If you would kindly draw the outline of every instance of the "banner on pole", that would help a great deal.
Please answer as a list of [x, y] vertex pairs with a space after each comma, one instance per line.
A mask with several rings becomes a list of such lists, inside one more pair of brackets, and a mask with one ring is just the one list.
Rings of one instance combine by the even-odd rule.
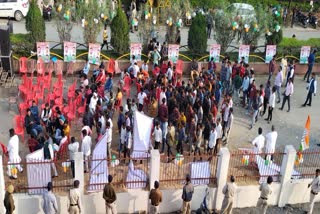
[[49, 42], [37, 42], [37, 55], [38, 59], [40, 58], [46, 63], [50, 62], [50, 55]]
[[173, 61], [171, 62], [176, 63], [179, 57], [179, 45], [173, 44], [169, 44], [168, 47], [168, 57], [169, 61]]
[[72, 42], [64, 42], [64, 62], [75, 62], [76, 60], [76, 43]]
[[244, 58], [244, 62], [247, 63], [249, 62], [249, 60], [250, 46], [248, 45], [240, 45], [239, 50], [239, 54], [238, 59], [239, 63], [242, 59], [243, 56]]
[[301, 47], [300, 58], [300, 64], [308, 64], [308, 58], [310, 54], [311, 48], [310, 46], [303, 46]]
[[89, 48], [88, 59], [89, 63], [97, 65], [101, 64], [100, 63], [100, 59], [101, 45], [99, 44], [95, 44], [91, 43], [89, 44]]
[[135, 56], [135, 60], [140, 61], [141, 61], [142, 45], [141, 43], [131, 43], [130, 46], [130, 61], [131, 61], [133, 56]]
[[220, 57], [221, 45], [219, 44], [212, 44], [210, 48], [210, 55], [209, 60], [210, 62], [211, 58], [213, 58], [215, 63], [218, 63], [220, 59]]
[[276, 56], [276, 45], [267, 45], [266, 50], [266, 54], [265, 63], [269, 63], [272, 59], [275, 54]]

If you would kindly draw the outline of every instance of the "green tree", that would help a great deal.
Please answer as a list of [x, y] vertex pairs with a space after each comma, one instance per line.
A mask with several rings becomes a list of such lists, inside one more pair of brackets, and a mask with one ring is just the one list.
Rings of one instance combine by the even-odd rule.
[[71, 33], [73, 26], [72, 19], [73, 15], [73, 11], [71, 6], [71, 2], [68, 0], [64, 1], [58, 2], [58, 6], [56, 11], [57, 11], [55, 15], [55, 21], [57, 30], [59, 37], [61, 43], [65, 41], [70, 41], [71, 39]]
[[189, 50], [197, 54], [201, 54], [205, 52], [206, 52], [207, 46], [207, 41], [206, 24], [206, 20], [204, 16], [202, 14], [198, 13], [192, 21], [192, 23], [188, 32], [188, 46]]
[[235, 38], [235, 33], [232, 28], [231, 24], [233, 19], [232, 14], [228, 13], [226, 9], [222, 9], [221, 11], [217, 11], [215, 14], [214, 19], [215, 20], [214, 25], [215, 25], [214, 30], [214, 38], [218, 44], [222, 45], [221, 46], [221, 53], [225, 52]]
[[31, 0], [29, 10], [26, 17], [26, 29], [30, 35], [30, 42], [41, 42], [45, 41], [46, 37], [45, 28], [45, 23], [42, 16], [41, 12], [35, 0]]
[[120, 6], [121, 5], [121, 1], [119, 2], [119, 6], [117, 9], [117, 13], [115, 17], [113, 19], [111, 23], [111, 41], [110, 41], [112, 46], [117, 53], [122, 54], [127, 53], [129, 49], [129, 27], [126, 15], [125, 14], [122, 10]]
[[[99, 2], [101, 1], [93, 0], [89, 0], [84, 3], [83, 3], [79, 6], [78, 10], [81, 14], [80, 13], [80, 17], [82, 17], [84, 31], [83, 33], [83, 37], [86, 43], [94, 43], [98, 42], [96, 40], [98, 35], [101, 31], [103, 26], [106, 22], [105, 17], [109, 19], [110, 19], [110, 6], [109, 1]], [[102, 18], [102, 14], [104, 15]]]

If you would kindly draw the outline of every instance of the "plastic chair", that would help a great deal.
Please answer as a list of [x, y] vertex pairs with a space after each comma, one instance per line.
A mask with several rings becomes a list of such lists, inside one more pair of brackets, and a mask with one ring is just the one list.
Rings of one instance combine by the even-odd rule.
[[57, 60], [57, 62], [55, 64], [55, 71], [56, 75], [62, 75], [63, 73], [63, 63], [65, 63], [61, 60]]
[[73, 75], [74, 71], [74, 62], [70, 62], [68, 63], [67, 64], [67, 74], [69, 74]]
[[19, 72], [23, 74], [26, 74], [28, 70], [28, 58], [24, 57], [21, 57], [19, 60]]
[[77, 110], [78, 116], [80, 116], [84, 114], [86, 107], [86, 99], [85, 99], [82, 106], [78, 107]]
[[68, 99], [71, 99], [75, 97], [76, 82], [75, 80], [74, 82], [68, 89], [68, 94], [67, 92]]
[[137, 90], [137, 94], [140, 93], [142, 85], [141, 84], [137, 82], [136, 85]]
[[14, 117], [14, 122], [15, 126], [14, 131], [15, 129], [15, 134], [19, 135], [20, 136], [21, 136], [23, 144], [24, 142], [24, 120], [23, 116], [17, 115], [15, 116]]
[[37, 74], [39, 75], [43, 75], [45, 71], [45, 66], [44, 62], [40, 57], [37, 61]]
[[130, 97], [131, 79], [129, 76], [126, 76], [124, 79], [124, 84], [123, 89], [126, 94], [127, 98], [128, 98]]
[[166, 73], [168, 69], [168, 65], [164, 63], [163, 63], [161, 67], [161, 74], [165, 74]]
[[177, 60], [176, 67], [176, 71], [177, 77], [181, 77], [183, 73], [183, 61], [181, 60]]
[[113, 75], [115, 71], [115, 60], [114, 59], [110, 59], [107, 66], [107, 72], [108, 74], [112, 74]]

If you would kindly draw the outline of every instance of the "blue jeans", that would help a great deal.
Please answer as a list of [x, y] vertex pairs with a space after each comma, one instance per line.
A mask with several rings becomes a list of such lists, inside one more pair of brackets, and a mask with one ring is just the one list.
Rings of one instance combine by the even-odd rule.
[[35, 124], [32, 128], [31, 133], [31, 135], [32, 133], [34, 137], [35, 135], [35, 137], [39, 135], [42, 131], [42, 126], [40, 125]]
[[168, 122], [160, 122], [160, 127], [162, 131], [162, 148], [161, 152], [164, 152], [166, 140], [167, 132]]
[[61, 132], [63, 132], [59, 129], [56, 129], [55, 137], [54, 137], [56, 141], [56, 142], [60, 142], [61, 138], [62, 140], [62, 136]]
[[276, 87], [276, 91], [278, 99], [277, 103], [278, 102], [281, 102], [281, 98], [280, 91], [281, 87], [279, 86], [274, 86]]

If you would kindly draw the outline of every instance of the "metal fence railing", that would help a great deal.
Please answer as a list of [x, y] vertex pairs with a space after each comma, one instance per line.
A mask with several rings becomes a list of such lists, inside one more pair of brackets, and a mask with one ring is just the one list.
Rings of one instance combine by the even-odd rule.
[[185, 181], [187, 173], [191, 176], [191, 182], [196, 185], [216, 185], [216, 171], [218, 159], [218, 156], [214, 155], [201, 155], [201, 157], [197, 157], [192, 155], [184, 156], [177, 156], [171, 156], [173, 157], [162, 156], [160, 163], [160, 177], [159, 179], [161, 188], [181, 188]]
[[242, 184], [242, 185], [255, 183], [260, 182], [264, 182], [268, 176], [272, 176], [275, 182], [280, 180], [280, 170], [283, 158], [284, 152], [276, 152], [272, 154], [268, 153], [261, 153], [257, 154], [250, 150], [240, 150], [231, 153], [228, 172], [228, 176], [233, 175], [236, 179], [237, 184]]
[[113, 179], [112, 183], [116, 190], [117, 191], [126, 191], [127, 189], [144, 188], [148, 187], [149, 182], [149, 157], [131, 158], [117, 158], [115, 157], [111, 159], [99, 158], [89, 160], [89, 173], [85, 176], [86, 190], [89, 192], [94, 191], [98, 191], [103, 190], [104, 186], [107, 182], [107, 175], [112, 175]]
[[309, 149], [301, 152], [297, 152], [297, 154], [292, 177], [294, 179], [313, 178], [314, 178], [316, 169], [320, 168], [320, 149]]
[[[53, 192], [63, 192], [68, 190], [73, 187], [74, 170], [74, 163], [69, 160], [56, 160], [54, 161], [32, 160], [32, 162], [25, 162], [15, 163], [3, 162], [3, 169], [5, 176], [5, 185], [7, 186], [11, 184], [14, 186], [16, 193], [41, 194], [46, 188], [49, 181], [53, 182]], [[23, 171], [20, 170], [23, 169]]]

